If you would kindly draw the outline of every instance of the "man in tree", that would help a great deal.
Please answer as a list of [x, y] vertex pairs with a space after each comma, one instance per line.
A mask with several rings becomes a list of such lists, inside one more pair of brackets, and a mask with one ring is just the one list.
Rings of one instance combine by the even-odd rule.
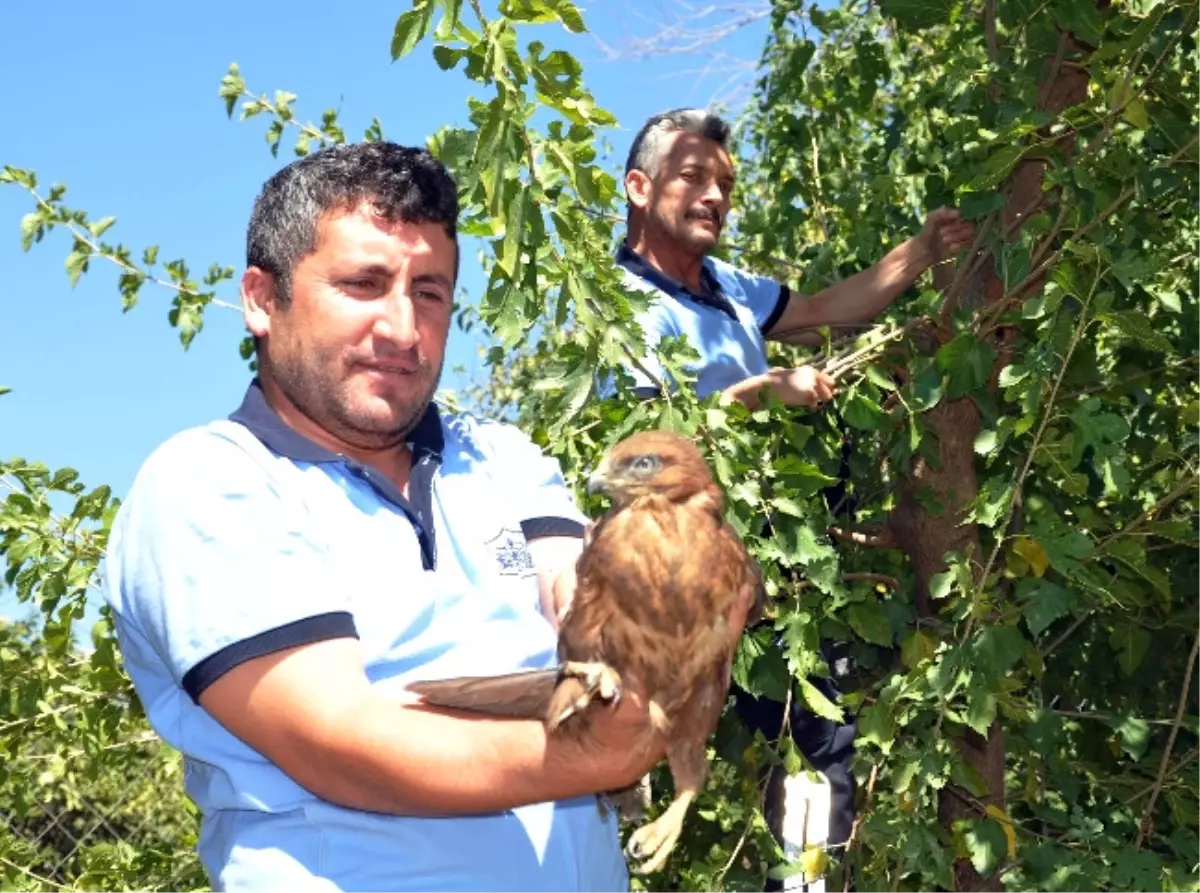
[[[951, 209], [938, 209], [928, 216], [919, 234], [895, 247], [872, 267], [810, 296], [793, 294], [785, 283], [738, 268], [710, 255], [717, 244], [730, 209], [735, 173], [728, 151], [729, 127], [722, 119], [701, 109], [679, 109], [651, 117], [634, 138], [626, 163], [625, 186], [629, 209], [627, 235], [616, 256], [629, 287], [651, 291], [652, 303], [640, 319], [651, 353], [629, 368], [639, 397], [655, 396], [668, 377], [652, 353], [662, 336], [685, 336], [701, 358], [690, 371], [697, 375], [696, 390], [701, 399], [715, 392], [756, 409], [768, 389], [785, 404], [815, 408], [832, 397], [836, 385], [829, 376], [809, 366], [769, 368], [765, 341], [820, 345], [820, 326], [868, 324], [934, 263], [970, 245], [974, 228]], [[840, 725], [810, 714], [797, 694], [793, 699], [792, 734], [803, 753], [829, 780], [832, 800], [828, 844], [841, 844], [848, 838], [854, 814], [854, 782], [849, 770], [855, 728], [852, 720]], [[738, 690], [739, 711], [749, 726], [775, 738], [782, 727], [783, 704], [758, 700]], [[838, 694], [827, 680], [812, 679], [832, 699]]]
[[650, 722], [632, 679], [618, 705], [596, 717], [594, 747], [567, 744], [536, 721], [482, 718], [424, 707], [402, 693], [408, 680], [506, 672], [555, 665], [557, 609], [568, 601], [585, 521], [554, 464], [514, 427], [442, 413], [433, 401], [443, 362], [458, 264], [456, 187], [445, 169], [425, 152], [380, 142], [332, 148], [293, 162], [268, 180], [252, 211], [241, 291], [245, 323], [258, 342], [259, 371], [233, 415], [173, 436], [145, 461], [112, 529], [103, 579], [126, 665], [154, 729], [185, 756], [187, 791], [205, 814], [198, 851], [216, 889], [625, 889], [628, 882], [613, 813], [602, 817], [595, 794], [636, 782], [663, 753], [638, 754], [631, 744]]

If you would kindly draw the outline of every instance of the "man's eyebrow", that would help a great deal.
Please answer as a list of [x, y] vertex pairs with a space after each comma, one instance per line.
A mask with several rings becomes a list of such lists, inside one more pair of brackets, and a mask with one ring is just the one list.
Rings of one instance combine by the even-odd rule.
[[388, 266], [379, 263], [372, 263], [365, 266], [359, 266], [353, 263], [339, 274], [345, 276], [360, 276], [364, 275], [390, 277], [394, 273]]
[[448, 289], [453, 289], [453, 283], [446, 275], [436, 274], [424, 274], [413, 277], [414, 284], [430, 284], [439, 285]]

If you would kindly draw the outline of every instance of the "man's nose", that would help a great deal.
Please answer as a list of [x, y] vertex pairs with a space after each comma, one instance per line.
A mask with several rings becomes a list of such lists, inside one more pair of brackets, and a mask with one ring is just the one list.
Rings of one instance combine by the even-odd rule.
[[389, 341], [399, 349], [406, 350], [415, 347], [419, 340], [419, 334], [416, 325], [414, 301], [404, 288], [397, 287], [383, 300], [380, 313], [375, 321], [374, 334], [378, 337]]
[[709, 207], [719, 207], [724, 203], [725, 197], [724, 193], [719, 184], [715, 181], [710, 181], [706, 186], [701, 198], [702, 202]]

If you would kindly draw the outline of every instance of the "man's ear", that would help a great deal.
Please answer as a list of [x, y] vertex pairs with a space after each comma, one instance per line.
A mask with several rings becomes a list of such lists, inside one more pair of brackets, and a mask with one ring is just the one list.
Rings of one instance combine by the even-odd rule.
[[633, 169], [625, 176], [625, 187], [627, 199], [631, 205], [641, 210], [645, 210], [649, 204], [653, 188], [651, 179], [643, 170]]
[[247, 329], [255, 336], [260, 338], [269, 334], [271, 315], [275, 308], [275, 280], [273, 275], [258, 267], [250, 266], [243, 274], [240, 291], [243, 316]]

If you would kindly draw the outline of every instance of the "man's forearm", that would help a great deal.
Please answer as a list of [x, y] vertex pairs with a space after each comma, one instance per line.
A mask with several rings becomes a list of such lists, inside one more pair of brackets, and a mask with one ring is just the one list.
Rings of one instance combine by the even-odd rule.
[[639, 753], [631, 742], [651, 727], [631, 688], [615, 707], [594, 722], [597, 745], [576, 745], [569, 736], [548, 736], [540, 719], [517, 720], [438, 710], [371, 685], [364, 672], [359, 643], [342, 637], [256, 657], [228, 671], [203, 692], [200, 703], [214, 718], [303, 787], [331, 802], [363, 810], [404, 814], [481, 813], [623, 787], [639, 779], [664, 751], [657, 735], [649, 741], [653, 752]]
[[794, 342], [811, 340], [811, 331], [805, 336], [804, 331], [831, 325], [852, 325], [869, 323], [881, 312], [931, 264], [932, 259], [921, 241], [910, 239], [893, 249], [876, 264], [811, 296], [794, 295], [791, 300], [796, 302], [796, 313], [785, 313], [768, 338]]
[[630, 759], [591, 751], [563, 736], [548, 736], [541, 721], [483, 718], [374, 698], [345, 712], [342, 728], [318, 749], [323, 757], [318, 765], [312, 761], [313, 753], [296, 754], [293, 766], [281, 766], [322, 798], [353, 808], [393, 814], [434, 815], [484, 813], [619, 788], [635, 781], [645, 769], [629, 770]]

